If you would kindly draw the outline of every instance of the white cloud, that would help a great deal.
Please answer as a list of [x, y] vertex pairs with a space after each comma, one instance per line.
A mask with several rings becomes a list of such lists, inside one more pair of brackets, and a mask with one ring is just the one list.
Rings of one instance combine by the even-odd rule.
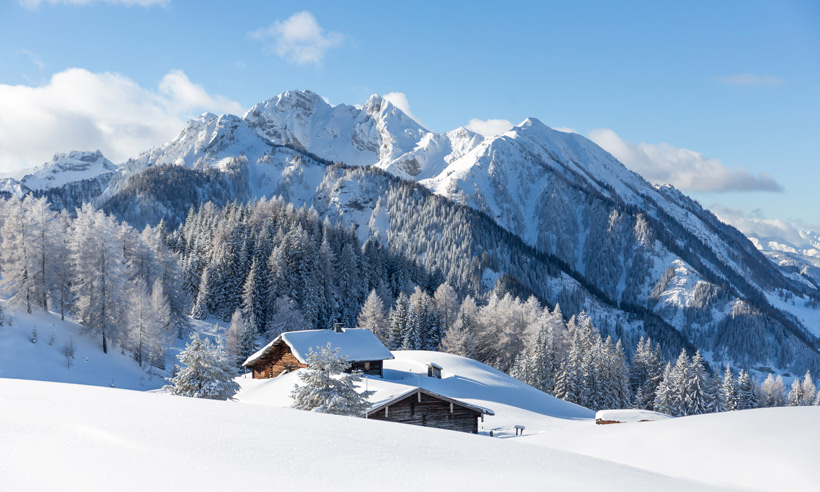
[[745, 211], [731, 208], [715, 203], [708, 207], [721, 221], [733, 226], [748, 236], [763, 240], [770, 239], [788, 243], [799, 248], [813, 248], [814, 246], [807, 235], [801, 234], [799, 229], [789, 222], [783, 220], [766, 218], [760, 209]]
[[634, 171], [638, 173], [651, 182], [661, 184], [671, 184], [682, 190], [705, 192], [742, 191], [780, 191], [781, 187], [770, 174], [763, 172], [756, 175], [744, 168], [724, 166], [718, 159], [708, 158], [697, 152], [682, 148], [678, 148], [666, 143], [654, 144], [639, 143], [635, 144], [624, 140], [610, 129], [599, 129], [590, 131], [589, 138]]
[[786, 82], [782, 79], [773, 75], [758, 75], [747, 73], [743, 73], [726, 76], [718, 77], [717, 81], [724, 85], [737, 86], [747, 86], [770, 87], [782, 86]]
[[171, 0], [18, 0], [23, 7], [30, 9], [37, 9], [40, 5], [45, 4], [53, 5], [60, 4], [65, 4], [81, 6], [89, 5], [93, 3], [101, 3], [115, 4], [127, 6], [136, 6], [147, 7], [157, 5], [166, 6]]
[[344, 41], [343, 35], [336, 32], [325, 33], [312, 14], [308, 11], [302, 11], [294, 14], [283, 22], [278, 20], [269, 26], [252, 32], [248, 34], [249, 38], [266, 43], [267, 50], [275, 54], [298, 64], [309, 64], [320, 65], [328, 49], [341, 46]]
[[501, 134], [509, 130], [514, 126], [512, 122], [504, 119], [491, 119], [485, 120], [475, 119], [471, 119], [466, 126], [467, 129], [486, 137], [493, 137]]
[[83, 69], [73, 68], [53, 75], [47, 84], [40, 86], [15, 86], [0, 84], [0, 172], [35, 166], [49, 160], [54, 153], [72, 150], [100, 150], [111, 160], [119, 162], [172, 138], [182, 129], [187, 118], [204, 111], [241, 113], [242, 108], [239, 104], [224, 97], [208, 94], [202, 86], [191, 82], [183, 72], [174, 70], [164, 76], [155, 90], [145, 89], [129, 78], [117, 73], [93, 73]]
[[553, 130], [554, 130], [565, 133], [574, 133], [578, 134], [579, 132], [571, 128], [567, 127], [554, 127]]
[[420, 125], [424, 126], [422, 122], [411, 111], [409, 102], [405, 94], [401, 92], [392, 92], [382, 95], [382, 98], [388, 101]]

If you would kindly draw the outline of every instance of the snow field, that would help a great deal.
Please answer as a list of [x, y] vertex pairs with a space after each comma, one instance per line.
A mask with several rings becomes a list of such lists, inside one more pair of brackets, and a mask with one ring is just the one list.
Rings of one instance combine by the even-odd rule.
[[296, 488], [300, 490], [359, 490], [376, 487], [389, 490], [578, 490], [669, 491], [718, 490], [703, 484], [669, 477], [568, 452], [456, 432], [230, 402], [221, 402], [115, 389], [0, 378], [0, 474], [5, 492], [27, 491], [192, 490], [211, 491], [265, 489], [275, 483], [277, 489]]

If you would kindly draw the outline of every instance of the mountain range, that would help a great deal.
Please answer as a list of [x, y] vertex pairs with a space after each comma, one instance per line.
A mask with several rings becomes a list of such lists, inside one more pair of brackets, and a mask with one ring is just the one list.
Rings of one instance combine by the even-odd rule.
[[790, 263], [779, 256], [792, 253], [766, 243], [769, 258], [753, 242], [673, 187], [652, 185], [584, 136], [554, 130], [532, 117], [499, 136], [485, 137], [462, 127], [445, 133], [432, 133], [387, 100], [374, 94], [362, 106], [331, 105], [312, 91], [288, 91], [252, 107], [244, 116], [204, 114], [189, 121], [177, 137], [116, 166], [98, 152], [63, 153], [22, 179], [0, 181], [0, 193], [18, 196], [31, 193], [50, 197], [53, 207], [72, 210], [86, 200], [138, 227], [163, 221], [171, 227], [181, 223], [191, 207], [207, 200], [217, 204], [279, 196], [299, 207], [306, 206], [333, 221], [355, 228], [360, 240], [376, 239], [452, 283], [463, 294], [484, 295], [493, 288], [525, 296], [532, 294], [552, 305], [560, 304], [565, 316], [587, 311], [601, 331], [633, 342], [644, 333], [661, 342], [669, 358], [682, 348], [700, 349], [713, 365], [733, 364], [762, 372], [820, 370], [820, 277], [817, 262]]

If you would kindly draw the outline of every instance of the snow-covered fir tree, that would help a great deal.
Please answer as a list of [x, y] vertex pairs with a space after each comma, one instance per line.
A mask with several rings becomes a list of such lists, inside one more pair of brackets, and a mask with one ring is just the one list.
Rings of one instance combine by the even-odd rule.
[[365, 302], [357, 319], [358, 323], [358, 327], [368, 329], [376, 335], [383, 344], [387, 345], [389, 342], [389, 336], [387, 318], [385, 317], [383, 300], [380, 298], [375, 289], [372, 289]]
[[317, 351], [311, 350], [307, 357], [308, 368], [299, 371], [298, 376], [301, 383], [296, 385], [291, 395], [294, 401], [292, 406], [298, 409], [324, 413], [362, 417], [369, 407], [368, 398], [372, 392], [362, 391], [357, 391], [355, 384], [362, 379], [357, 375], [345, 372], [350, 366], [345, 356], [339, 356], [339, 348], [333, 349], [329, 342], [326, 347], [321, 348]]
[[235, 370], [233, 361], [229, 360], [222, 347], [214, 344], [206, 338], [202, 340], [197, 333], [193, 333], [185, 347], [178, 357], [180, 363], [183, 367], [176, 376], [167, 379], [170, 384], [164, 387], [169, 394], [183, 396], [221, 400], [230, 399], [239, 389], [239, 385], [234, 381]]

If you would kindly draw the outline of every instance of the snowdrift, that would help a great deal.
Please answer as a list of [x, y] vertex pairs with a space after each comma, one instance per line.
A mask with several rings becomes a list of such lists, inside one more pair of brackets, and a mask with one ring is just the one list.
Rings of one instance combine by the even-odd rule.
[[447, 431], [239, 403], [200, 400], [161, 394], [46, 382], [0, 379], [0, 431], [0, 474], [3, 491], [61, 490], [66, 491], [194, 490], [209, 491], [240, 490], [267, 490], [274, 482], [277, 489], [360, 491], [364, 489], [397, 490], [559, 490], [670, 491], [715, 490], [703, 484], [669, 477], [576, 454], [499, 439]]

